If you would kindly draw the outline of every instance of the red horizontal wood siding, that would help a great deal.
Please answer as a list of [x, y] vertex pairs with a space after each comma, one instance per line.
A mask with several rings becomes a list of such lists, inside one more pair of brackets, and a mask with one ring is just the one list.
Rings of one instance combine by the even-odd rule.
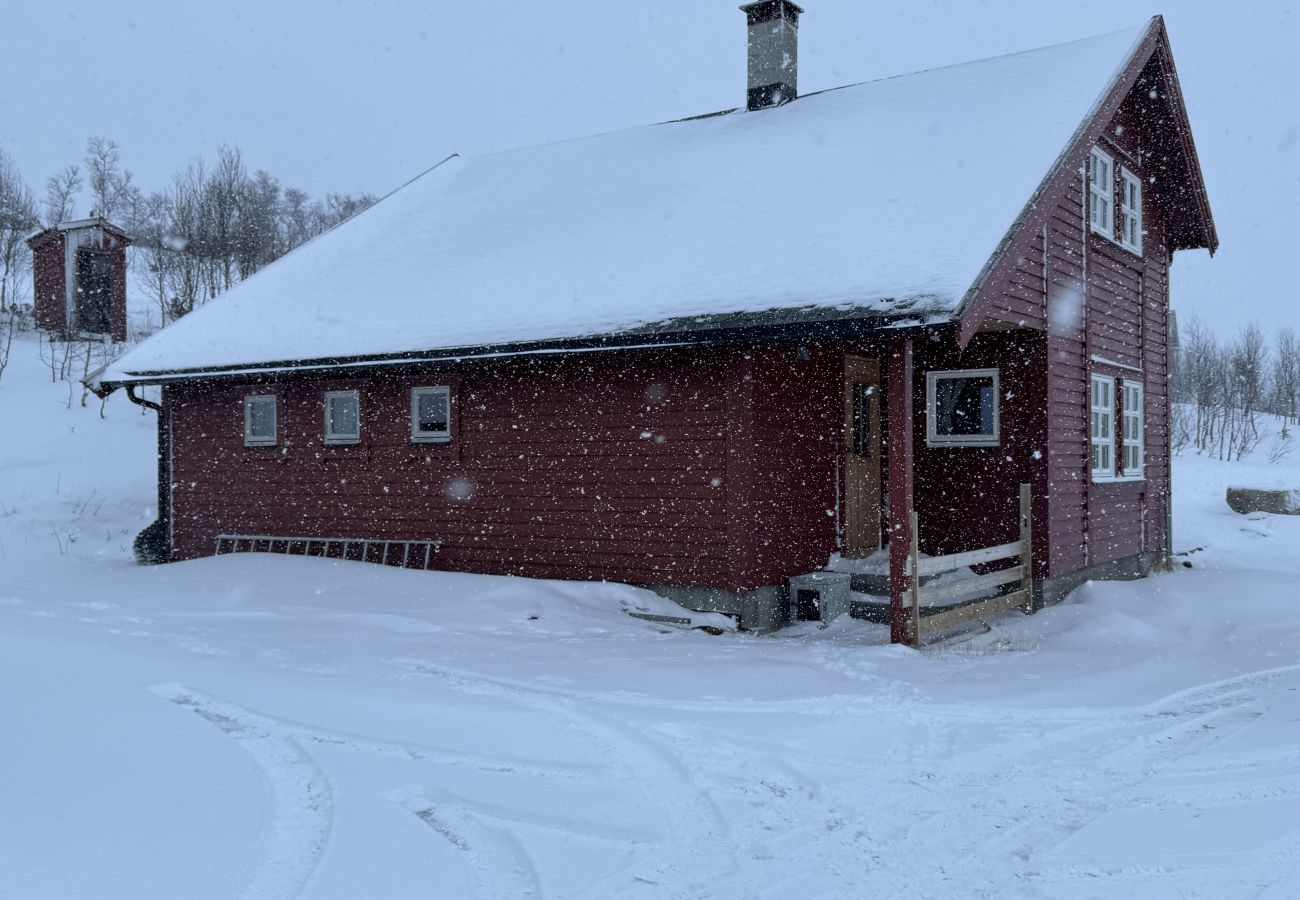
[[63, 333], [66, 329], [67, 310], [66, 305], [65, 234], [51, 230], [33, 244], [34, 308], [37, 327], [42, 330]]
[[[1018, 330], [977, 334], [963, 350], [950, 341], [915, 341], [914, 497], [922, 551], [935, 556], [1009, 542], [1018, 537], [1019, 485], [1028, 482], [1034, 491], [1037, 521], [1043, 521], [1047, 514], [1045, 491], [1047, 425], [1044, 398], [1046, 383], [1046, 339], [1041, 332]], [[999, 373], [1000, 405], [1000, 443], [994, 447], [959, 447], [929, 446], [927, 442], [926, 382], [929, 371], [995, 368]], [[1036, 535], [1035, 554], [1040, 570], [1046, 565], [1047, 540]]]
[[[486, 573], [723, 587], [732, 584], [728, 507], [726, 355], [679, 352], [478, 364], [471, 369], [349, 380], [299, 379], [272, 384], [209, 384], [167, 388], [172, 416], [174, 553], [178, 559], [211, 554], [217, 533], [275, 534], [440, 539], [442, 568]], [[410, 440], [410, 388], [430, 384], [452, 385], [454, 440], [445, 444], [415, 444]], [[361, 396], [362, 441], [353, 447], [322, 445], [324, 391], [356, 388]], [[274, 447], [244, 448], [242, 399], [251, 393], [275, 393], [280, 399], [278, 444]]]
[[754, 352], [755, 484], [750, 513], [753, 520], [755, 556], [748, 581], [751, 587], [779, 583], [788, 576], [810, 572], [823, 567], [836, 547], [837, 480], [844, 451], [842, 428], [843, 408], [841, 399], [844, 348], [839, 344], [812, 344], [763, 348]]
[[[989, 298], [980, 308], [987, 321], [1045, 329], [1046, 384], [1043, 400], [1046, 414], [1044, 508], [1036, 506], [1035, 553], [1043, 555], [1042, 574], [1062, 575], [1090, 566], [1160, 549], [1164, 545], [1170, 480], [1168, 452], [1168, 277], [1169, 245], [1166, 233], [1168, 198], [1188, 188], [1170, 176], [1165, 152], [1171, 120], [1161, 98], [1149, 96], [1150, 86], [1159, 76], [1158, 67], [1144, 74], [1103, 130], [1100, 142], [1120, 165], [1143, 178], [1143, 251], [1140, 256], [1089, 230], [1086, 218], [1084, 185], [1081, 173], [1072, 171], [1040, 201], [1042, 224], [1017, 235], [1008, 251], [1017, 262], [1010, 275], [983, 286]], [[1090, 471], [1089, 375], [1094, 372], [1141, 381], [1145, 390], [1145, 477], [1141, 482], [1093, 484]], [[1045, 319], [1034, 317], [1034, 309], [1047, 310]]]

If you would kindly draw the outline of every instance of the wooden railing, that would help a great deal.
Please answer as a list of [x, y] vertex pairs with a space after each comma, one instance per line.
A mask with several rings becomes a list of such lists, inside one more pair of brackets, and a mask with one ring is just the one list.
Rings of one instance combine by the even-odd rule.
[[[909, 643], [919, 648], [925, 635], [968, 621], [983, 620], [1016, 607], [1032, 613], [1032, 521], [1030, 484], [1021, 484], [1020, 489], [1019, 538], [1014, 542], [937, 557], [920, 558], [918, 518], [915, 510], [910, 513], [910, 553], [907, 564], [909, 583]], [[999, 562], [1017, 558], [1017, 564], [966, 579], [922, 585], [922, 578], [957, 570], [963, 567]], [[922, 614], [923, 604], [989, 591], [1000, 587], [1004, 592], [993, 596], [955, 605], [938, 612]]]
[[442, 544], [440, 540], [367, 539], [335, 537], [300, 537], [261, 535], [219, 534], [216, 538], [215, 555], [242, 552], [261, 552], [323, 557], [429, 570], [439, 554]]

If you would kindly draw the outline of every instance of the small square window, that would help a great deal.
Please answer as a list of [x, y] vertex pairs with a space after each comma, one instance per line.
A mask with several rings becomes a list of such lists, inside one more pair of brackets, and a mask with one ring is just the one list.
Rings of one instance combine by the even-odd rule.
[[411, 392], [411, 439], [416, 442], [442, 442], [449, 441], [451, 437], [450, 418], [450, 388], [445, 386], [415, 387]]
[[244, 414], [244, 437], [245, 445], [250, 447], [261, 446], [274, 446], [277, 442], [277, 399], [275, 395], [251, 395], [245, 397], [243, 402]]
[[326, 444], [351, 444], [360, 441], [359, 391], [330, 391], [325, 394], [324, 407], [324, 439]]
[[990, 447], [999, 445], [999, 378], [997, 369], [927, 372], [927, 445], [934, 446]]

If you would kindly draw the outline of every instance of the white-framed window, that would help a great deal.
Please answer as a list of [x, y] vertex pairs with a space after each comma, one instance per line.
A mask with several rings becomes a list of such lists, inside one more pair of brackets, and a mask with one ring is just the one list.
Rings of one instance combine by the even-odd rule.
[[1090, 377], [1090, 415], [1091, 471], [1093, 481], [1139, 480], [1144, 479], [1144, 386], [1140, 381], [1095, 374]]
[[997, 369], [975, 369], [971, 370], [933, 371], [927, 373], [927, 442], [928, 446], [973, 447], [997, 447], [1000, 441], [999, 400], [999, 374]]
[[355, 390], [325, 392], [324, 398], [324, 443], [329, 444], [353, 444], [360, 442], [360, 417], [359, 392]]
[[1121, 168], [1121, 188], [1118, 225], [1118, 234], [1121, 245], [1139, 255], [1142, 253], [1142, 187], [1140, 179], [1126, 168]]
[[277, 397], [273, 394], [245, 396], [243, 401], [244, 419], [244, 442], [247, 447], [272, 446], [277, 443]]
[[1092, 231], [1100, 233], [1109, 238], [1114, 239], [1113, 207], [1114, 203], [1114, 166], [1112, 157], [1098, 148], [1092, 148], [1089, 159], [1089, 214]]
[[1115, 379], [1109, 376], [1092, 375], [1090, 381], [1090, 416], [1091, 472], [1094, 481], [1113, 480], [1115, 476], [1114, 393]]
[[451, 439], [450, 387], [445, 386], [414, 387], [411, 391], [411, 438], [413, 442], [445, 442]]
[[1127, 479], [1140, 479], [1144, 477], [1144, 387], [1142, 383], [1125, 379], [1123, 383], [1122, 416], [1122, 467], [1123, 477]]

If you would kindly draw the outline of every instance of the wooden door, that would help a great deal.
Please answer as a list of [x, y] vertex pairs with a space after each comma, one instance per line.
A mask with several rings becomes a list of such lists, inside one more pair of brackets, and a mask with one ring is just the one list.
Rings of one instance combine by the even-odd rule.
[[881, 410], [880, 369], [878, 361], [854, 356], [845, 356], [843, 386], [844, 410], [844, 555], [848, 557], [864, 557], [880, 547], [882, 500], [881, 467]]

